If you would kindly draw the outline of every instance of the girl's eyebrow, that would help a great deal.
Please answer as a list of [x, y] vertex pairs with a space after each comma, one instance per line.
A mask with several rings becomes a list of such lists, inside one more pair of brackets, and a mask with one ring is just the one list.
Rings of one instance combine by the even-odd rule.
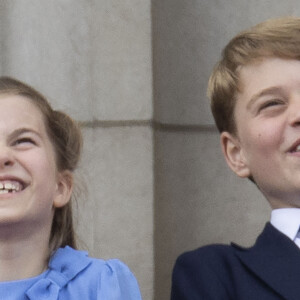
[[274, 86], [276, 87], [271, 87], [264, 89], [253, 95], [247, 105], [247, 109], [249, 109], [256, 101], [257, 100], [261, 97], [267, 95], [277, 94], [283, 91], [281, 87]]
[[13, 131], [9, 136], [9, 138], [13, 139], [13, 138], [17, 137], [22, 134], [27, 133], [31, 133], [36, 135], [40, 138], [41, 138], [41, 134], [35, 130], [31, 128], [23, 127], [21, 128], [19, 128]]

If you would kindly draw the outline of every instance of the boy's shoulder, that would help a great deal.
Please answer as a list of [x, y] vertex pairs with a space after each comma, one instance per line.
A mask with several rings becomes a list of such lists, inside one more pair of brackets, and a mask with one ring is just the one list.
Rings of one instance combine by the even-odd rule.
[[[282, 299], [281, 295], [285, 295], [285, 299], [298, 299], [300, 287], [297, 283], [300, 277], [300, 254], [299, 249], [292, 240], [279, 231], [268, 222], [263, 231], [258, 237], [254, 245], [250, 247], [243, 247], [233, 243], [229, 245], [222, 245], [218, 244], [205, 246], [192, 251], [186, 252], [179, 256], [174, 267], [172, 279], [172, 300], [183, 299], [276, 299]], [[185, 298], [182, 295], [188, 296]]]
[[210, 268], [217, 268], [221, 266], [221, 264], [224, 269], [224, 266], [230, 266], [237, 263], [243, 255], [252, 255], [253, 251], [256, 252], [258, 247], [260, 249], [262, 245], [260, 244], [265, 244], [270, 237], [270, 234], [274, 239], [274, 232], [275, 234], [275, 238], [277, 234], [282, 235], [269, 223], [267, 223], [262, 233], [258, 237], [254, 245], [249, 247], [242, 246], [236, 243], [232, 242], [228, 245], [224, 244], [214, 244], [206, 245], [190, 251], [185, 252], [178, 257], [176, 261], [175, 267], [180, 267], [178, 266], [193, 268], [197, 268], [207, 266]]
[[246, 251], [249, 249], [241, 246], [234, 243], [229, 244], [231, 245], [219, 244], [214, 244], [203, 246], [194, 250], [185, 252], [177, 258], [176, 265], [182, 265], [194, 267], [207, 265], [218, 268], [218, 265], [223, 265], [237, 259], [236, 251]]
[[183, 253], [178, 258], [173, 269], [172, 280], [172, 300], [183, 299], [208, 299], [210, 295], [214, 295], [214, 299], [233, 299], [232, 294], [236, 280], [233, 278], [240, 277], [241, 271], [243, 267], [238, 257], [235, 253], [237, 251], [244, 251], [233, 245], [214, 244], [201, 247], [197, 249]]
[[299, 250], [292, 240], [279, 231], [268, 222], [262, 232], [257, 238], [253, 246], [249, 247], [244, 247], [232, 242], [231, 245], [215, 244], [204, 246], [194, 250], [183, 253], [177, 258], [174, 270], [188, 270], [192, 272], [202, 270], [206, 270], [207, 272], [223, 270], [221, 271], [223, 272], [233, 271], [233, 265], [235, 270], [242, 269], [246, 266], [251, 269], [255, 269], [260, 270], [262, 266], [266, 266], [268, 269], [272, 262], [278, 265], [278, 258], [283, 258], [283, 260], [299, 260]]

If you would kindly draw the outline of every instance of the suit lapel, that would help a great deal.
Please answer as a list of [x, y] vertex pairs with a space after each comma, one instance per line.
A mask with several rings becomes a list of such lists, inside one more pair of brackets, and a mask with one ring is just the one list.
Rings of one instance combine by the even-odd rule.
[[287, 237], [276, 229], [268, 222], [262, 234], [258, 238], [254, 246], [248, 249], [242, 249], [236, 245], [232, 245], [236, 248], [236, 254], [242, 262], [245, 265], [268, 285], [285, 298], [289, 300], [295, 300], [300, 298], [300, 249]]

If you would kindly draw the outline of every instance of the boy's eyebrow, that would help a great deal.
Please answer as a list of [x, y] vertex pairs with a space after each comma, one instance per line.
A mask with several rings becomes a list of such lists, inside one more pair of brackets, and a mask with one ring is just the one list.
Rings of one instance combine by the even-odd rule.
[[271, 87], [264, 89], [251, 97], [251, 98], [247, 105], [247, 109], [251, 107], [256, 100], [263, 96], [267, 95], [274, 94], [278, 93], [282, 91], [282, 88], [277, 86], [273, 87]]

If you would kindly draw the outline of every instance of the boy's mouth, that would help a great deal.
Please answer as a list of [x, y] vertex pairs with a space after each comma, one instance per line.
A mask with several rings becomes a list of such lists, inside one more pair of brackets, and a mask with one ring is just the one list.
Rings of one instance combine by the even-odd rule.
[[293, 145], [289, 148], [288, 152], [292, 153], [299, 152], [300, 152], [300, 139], [297, 140], [297, 141], [293, 143]]
[[300, 152], [300, 145], [299, 145], [295, 147], [290, 150], [289, 152], [293, 153], [298, 152]]

